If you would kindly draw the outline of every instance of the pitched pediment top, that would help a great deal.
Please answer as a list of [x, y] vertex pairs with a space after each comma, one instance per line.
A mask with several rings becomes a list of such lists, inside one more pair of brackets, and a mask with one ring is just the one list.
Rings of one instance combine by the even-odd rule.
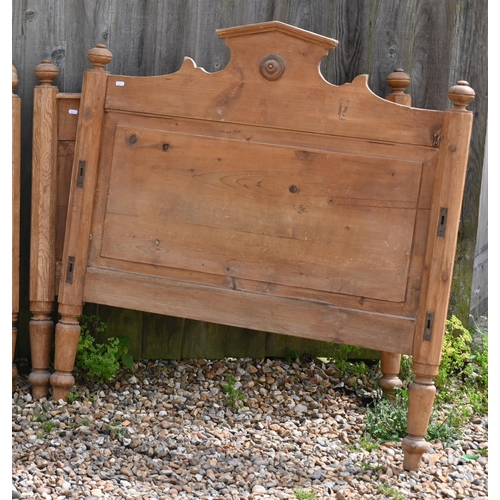
[[327, 49], [335, 48], [339, 43], [337, 40], [327, 37], [278, 21], [270, 21], [261, 23], [247, 25], [228, 28], [224, 28], [216, 30], [217, 35], [222, 39], [256, 34], [268, 32], [280, 32], [303, 40], [312, 43], [319, 45]]

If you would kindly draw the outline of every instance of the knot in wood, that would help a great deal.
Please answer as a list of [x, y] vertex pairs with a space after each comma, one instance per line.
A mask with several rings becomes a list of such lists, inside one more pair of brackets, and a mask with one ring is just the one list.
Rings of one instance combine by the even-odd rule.
[[286, 68], [285, 62], [283, 58], [277, 54], [268, 54], [261, 60], [260, 67], [260, 72], [262, 76], [268, 80], [272, 81], [276, 80], [280, 78], [284, 72]]

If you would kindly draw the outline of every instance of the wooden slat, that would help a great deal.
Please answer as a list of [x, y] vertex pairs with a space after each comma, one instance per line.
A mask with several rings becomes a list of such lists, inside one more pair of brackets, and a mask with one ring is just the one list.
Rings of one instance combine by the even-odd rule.
[[225, 357], [225, 346], [226, 334], [229, 327], [225, 325], [214, 322], [206, 322], [194, 321], [190, 319], [185, 320], [182, 342], [182, 357], [186, 359], [188, 352], [190, 357], [194, 358], [221, 359]]
[[[143, 319], [143, 325], [140, 333], [143, 335], [134, 334], [142, 339], [141, 353], [144, 358], [161, 359], [182, 359], [182, 344], [184, 333], [185, 320], [182, 318], [178, 318], [149, 313], [142, 313]], [[191, 352], [187, 351], [187, 357], [192, 358]]]
[[225, 356], [244, 358], [261, 359], [267, 356], [273, 356], [267, 349], [268, 347], [267, 339], [270, 334], [262, 331], [250, 330], [243, 328], [228, 327], [226, 332], [225, 347]]
[[75, 141], [78, 122], [80, 102], [80, 94], [57, 94], [56, 97], [58, 104], [58, 141]]
[[224, 322], [236, 326], [319, 340], [352, 344], [379, 350], [381, 344], [387, 352], [410, 353], [413, 334], [414, 322], [411, 318], [396, 317], [304, 302], [293, 299], [270, 297], [242, 292], [176, 282], [169, 282], [163, 279], [144, 277], [117, 271], [109, 271], [90, 267], [87, 271], [83, 300], [102, 304], [130, 308], [137, 307], [137, 297], [141, 297], [142, 310], [151, 312], [194, 319], [201, 319], [213, 323], [220, 322], [223, 317]]

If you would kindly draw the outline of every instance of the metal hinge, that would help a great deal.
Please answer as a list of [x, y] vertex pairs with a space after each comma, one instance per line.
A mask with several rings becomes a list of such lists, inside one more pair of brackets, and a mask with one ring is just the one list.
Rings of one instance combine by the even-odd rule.
[[432, 312], [427, 312], [426, 314], [425, 327], [424, 332], [423, 339], [427, 341], [430, 341], [432, 336], [432, 330], [434, 317], [434, 313]]
[[77, 182], [77, 187], [79, 187], [83, 188], [86, 165], [86, 161], [80, 160], [78, 165]]
[[446, 228], [447, 218], [448, 209], [446, 208], [441, 208], [440, 210], [438, 226], [437, 232], [437, 236], [442, 237], [444, 237]]
[[69, 258], [68, 256], [68, 262], [66, 278], [66, 283], [71, 284], [73, 283], [73, 279], [75, 263], [75, 257], [70, 256]]

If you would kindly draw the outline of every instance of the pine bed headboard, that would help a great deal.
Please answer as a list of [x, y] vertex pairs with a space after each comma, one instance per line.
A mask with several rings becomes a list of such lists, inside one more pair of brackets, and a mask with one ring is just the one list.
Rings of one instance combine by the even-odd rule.
[[[408, 435], [403, 442], [406, 469], [417, 469], [427, 445], [424, 440], [435, 393], [433, 382], [440, 362], [473, 114], [465, 109], [475, 93], [463, 80], [449, 91], [455, 108], [444, 111], [416, 109], [379, 98], [368, 89], [366, 74], [356, 77], [352, 83], [337, 87], [325, 81], [319, 70], [320, 61], [338, 42], [279, 22], [265, 23], [217, 30], [231, 50], [231, 60], [224, 70], [210, 75], [188, 58], [177, 73], [150, 77], [111, 75], [103, 69], [113, 56], [103, 45], [88, 51], [93, 67], [84, 74], [67, 217], [58, 300], [61, 318], [56, 327], [55, 373], [50, 378], [54, 399], [66, 398], [75, 378], [71, 377], [80, 329], [78, 321], [84, 301], [382, 350], [393, 362], [401, 353], [412, 355], [415, 379], [410, 388]], [[396, 384], [397, 370], [388, 377]]]

